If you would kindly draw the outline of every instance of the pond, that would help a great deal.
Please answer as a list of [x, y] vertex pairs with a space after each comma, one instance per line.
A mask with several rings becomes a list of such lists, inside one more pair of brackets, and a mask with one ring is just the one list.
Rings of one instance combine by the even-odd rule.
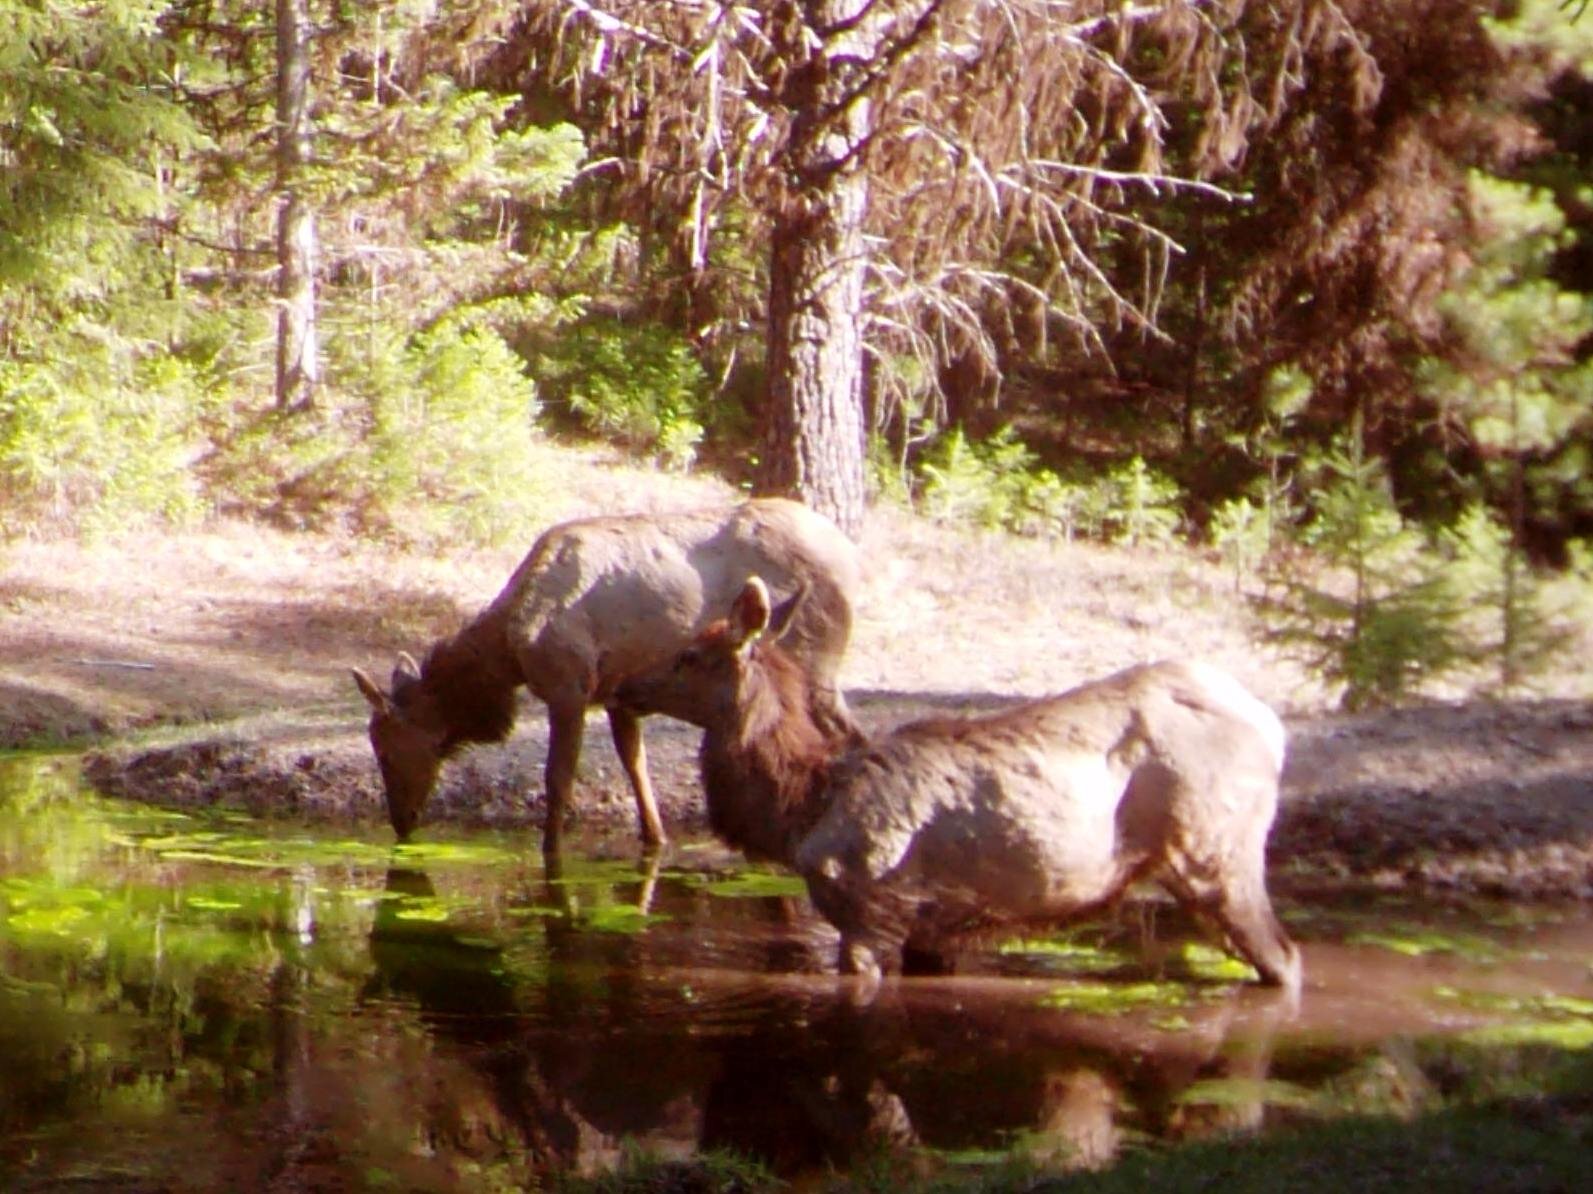
[[632, 1148], [677, 1159], [721, 1149], [756, 1159], [786, 1178], [848, 1170], [899, 1146], [943, 1164], [972, 1164], [1013, 1153], [1099, 1164], [1148, 1141], [1257, 1130], [1350, 1110], [1409, 1111], [1463, 1067], [1513, 1066], [1516, 1047], [1593, 1045], [1592, 924], [1585, 910], [1439, 906], [1387, 898], [1335, 906], [1281, 903], [1306, 955], [1307, 987], [1299, 1007], [1251, 985], [1163, 904], [1141, 901], [1101, 925], [1040, 941], [990, 942], [957, 977], [889, 980], [871, 1002], [826, 972], [834, 941], [791, 878], [703, 842], [678, 844], [649, 864], [626, 842], [584, 841], [550, 874], [529, 837], [429, 832], [425, 843], [395, 847], [387, 834], [212, 818], [104, 801], [82, 790], [72, 757], [21, 756], [0, 761], [0, 1188], [30, 1190], [75, 1183], [123, 1189], [482, 1189], [532, 1182], [550, 1172], [604, 1172]]

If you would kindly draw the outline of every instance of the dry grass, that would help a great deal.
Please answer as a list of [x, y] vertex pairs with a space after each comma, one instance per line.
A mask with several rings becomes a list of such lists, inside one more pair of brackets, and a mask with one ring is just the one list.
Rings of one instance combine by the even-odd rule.
[[1234, 593], [1227, 573], [1187, 548], [1138, 552], [1078, 543], [1051, 543], [937, 526], [897, 509], [874, 510], [863, 539], [873, 570], [846, 676], [853, 687], [905, 692], [1039, 695], [1139, 662], [1173, 656], [1205, 659], [1226, 667], [1281, 710], [1320, 709], [1327, 695], [1298, 669], [1257, 645], [1243, 601]]

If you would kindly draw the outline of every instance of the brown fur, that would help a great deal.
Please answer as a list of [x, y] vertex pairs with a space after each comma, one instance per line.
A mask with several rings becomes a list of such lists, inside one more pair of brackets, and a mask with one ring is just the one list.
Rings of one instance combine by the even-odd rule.
[[[786, 862], [796, 840], [814, 825], [825, 808], [823, 795], [832, 757], [843, 744], [841, 735], [824, 732], [807, 712], [812, 705], [806, 673], [776, 646], [759, 644], [760, 666], [749, 671], [747, 689], [742, 695], [744, 714], [733, 736], [705, 733], [700, 754], [710, 826], [718, 836], [754, 857]], [[722, 622], [702, 636], [705, 649], [723, 651], [729, 628]]]
[[395, 700], [401, 707], [416, 708], [424, 701], [444, 735], [440, 753], [446, 759], [468, 744], [504, 741], [513, 727], [519, 677], [506, 664], [501, 620], [480, 620], [451, 638], [434, 643], [422, 665], [419, 680], [394, 692]]

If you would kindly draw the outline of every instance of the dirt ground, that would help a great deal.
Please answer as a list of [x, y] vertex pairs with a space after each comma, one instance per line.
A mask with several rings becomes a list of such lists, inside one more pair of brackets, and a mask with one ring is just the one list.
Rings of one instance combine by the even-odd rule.
[[[897, 511], [875, 510], [863, 535], [870, 576], [844, 677], [855, 712], [872, 728], [930, 711], [972, 710], [1064, 688], [1137, 661], [1167, 656], [1200, 657], [1226, 666], [1283, 713], [1292, 733], [1283, 804], [1270, 847], [1276, 883], [1347, 882], [1529, 898], [1593, 899], [1593, 684], [1573, 651], [1545, 698], [1522, 703], [1448, 702], [1355, 717], [1328, 712], [1331, 694], [1257, 644], [1230, 576], [1195, 552], [1037, 543], [938, 528]], [[397, 551], [344, 536], [283, 533], [232, 523], [197, 532], [0, 545], [0, 747], [87, 743], [86, 773], [106, 794], [177, 806], [239, 808], [262, 816], [384, 821], [380, 790], [364, 733], [365, 707], [348, 676], [355, 664], [383, 676], [400, 649], [419, 655], [434, 638], [458, 628], [498, 591], [531, 541], [499, 550]], [[426, 819], [517, 827], [538, 825], [545, 726], [539, 708], [526, 707], [508, 744], [470, 750], [448, 765]], [[567, 462], [547, 522], [599, 511], [669, 509], [730, 500], [730, 491], [585, 458]], [[703, 825], [692, 729], [653, 718], [646, 737], [667, 825], [679, 830]], [[635, 818], [600, 712], [591, 717], [577, 809], [585, 825], [628, 835]]]

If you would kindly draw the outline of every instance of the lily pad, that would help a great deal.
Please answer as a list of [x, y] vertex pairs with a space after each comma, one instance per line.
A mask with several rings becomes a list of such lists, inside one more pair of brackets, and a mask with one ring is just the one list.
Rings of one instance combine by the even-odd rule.
[[202, 895], [190, 895], [185, 902], [187, 907], [205, 911], [229, 911], [242, 909], [244, 905], [240, 901], [210, 897]]
[[1535, 1015], [1593, 1017], [1593, 1000], [1553, 993], [1534, 995], [1509, 995], [1460, 990], [1443, 985], [1433, 992], [1443, 999], [1454, 1001], [1472, 1009], [1520, 1015], [1525, 1014]]
[[9, 917], [5, 923], [13, 930], [23, 934], [53, 934], [65, 936], [71, 933], [74, 925], [88, 917], [90, 913], [81, 906], [69, 904], [63, 906], [30, 908]]
[[1257, 1079], [1228, 1077], [1198, 1081], [1179, 1093], [1174, 1100], [1177, 1104], [1225, 1107], [1246, 1106], [1257, 1104], [1307, 1110], [1318, 1107], [1322, 1101], [1316, 1093], [1298, 1084], [1276, 1079]]
[[1200, 942], [1187, 942], [1180, 948], [1180, 957], [1189, 974], [1197, 979], [1216, 982], [1240, 982], [1257, 980], [1258, 975], [1253, 966], [1220, 950]]
[[1541, 1045], [1570, 1050], [1584, 1050], [1593, 1048], [1593, 1020], [1570, 1020], [1505, 1024], [1474, 1029], [1460, 1034], [1460, 1039], [1472, 1044], [1491, 1047], [1530, 1045]]
[[667, 920], [667, 917], [651, 914], [634, 905], [607, 905], [584, 910], [580, 917], [581, 923], [585, 926], [601, 932], [632, 934], [643, 932], [651, 924]]
[[1062, 937], [1058, 938], [1021, 938], [1002, 942], [997, 949], [1000, 954], [1011, 956], [1022, 956], [1042, 963], [1046, 969], [1066, 974], [1100, 974], [1114, 972], [1132, 963], [1132, 959], [1123, 951]]

